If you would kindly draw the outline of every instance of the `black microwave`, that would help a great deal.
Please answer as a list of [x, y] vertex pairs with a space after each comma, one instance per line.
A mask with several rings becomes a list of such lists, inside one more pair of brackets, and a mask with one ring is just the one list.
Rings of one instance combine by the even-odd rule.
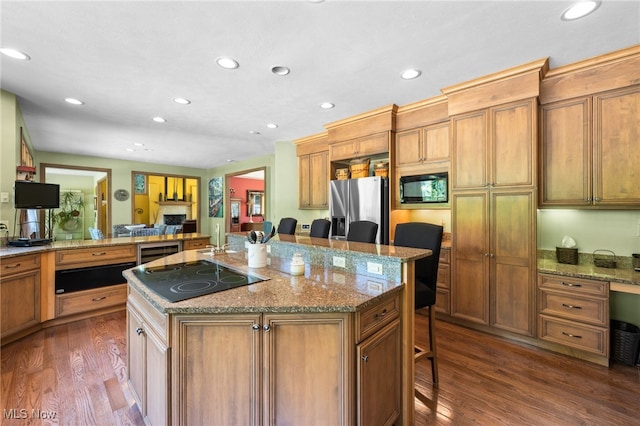
[[448, 172], [436, 173], [400, 177], [399, 188], [400, 202], [404, 204], [433, 203], [448, 203]]

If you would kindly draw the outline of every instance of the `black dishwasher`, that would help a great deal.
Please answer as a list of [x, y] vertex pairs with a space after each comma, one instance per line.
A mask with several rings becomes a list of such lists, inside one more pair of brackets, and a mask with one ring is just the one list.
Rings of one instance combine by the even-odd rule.
[[135, 262], [124, 263], [65, 270], [55, 271], [55, 293], [60, 294], [103, 287], [112, 285], [125, 283], [126, 281], [122, 274], [123, 271], [136, 266]]

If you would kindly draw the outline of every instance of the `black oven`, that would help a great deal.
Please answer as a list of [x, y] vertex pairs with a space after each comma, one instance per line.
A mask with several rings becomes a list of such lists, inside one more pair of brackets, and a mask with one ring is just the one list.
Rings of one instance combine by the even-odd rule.
[[123, 263], [74, 269], [55, 271], [55, 294], [61, 294], [125, 283], [126, 281], [122, 274], [123, 271], [136, 266], [135, 262]]

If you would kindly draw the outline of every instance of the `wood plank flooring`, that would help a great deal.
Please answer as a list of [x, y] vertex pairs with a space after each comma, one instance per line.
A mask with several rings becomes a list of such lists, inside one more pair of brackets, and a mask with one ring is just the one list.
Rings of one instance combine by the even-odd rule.
[[[417, 365], [417, 385], [432, 401], [430, 408], [416, 400], [416, 425], [623, 425], [640, 424], [640, 368], [615, 364], [608, 368], [567, 357], [438, 321], [437, 330], [440, 384], [437, 388], [432, 386], [429, 360], [422, 360]], [[142, 425], [143, 421], [126, 384], [126, 336], [125, 313], [121, 312], [50, 328], [1, 348], [0, 355], [2, 425]], [[426, 330], [427, 318], [417, 314], [416, 328]], [[418, 344], [426, 344], [426, 332], [417, 335]]]

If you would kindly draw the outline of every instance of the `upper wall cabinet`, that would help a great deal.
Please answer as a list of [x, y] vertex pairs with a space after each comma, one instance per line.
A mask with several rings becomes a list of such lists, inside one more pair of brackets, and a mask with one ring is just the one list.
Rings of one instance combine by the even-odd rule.
[[379, 134], [363, 137], [348, 141], [331, 144], [330, 149], [330, 155], [331, 161], [348, 160], [372, 155], [388, 153], [389, 149], [390, 139], [389, 132], [384, 132]]
[[299, 209], [327, 209], [328, 205], [329, 157], [329, 148], [327, 144], [327, 137], [325, 133], [312, 136], [294, 141], [297, 146], [299, 187]]
[[[626, 50], [575, 65], [568, 69], [555, 70], [550, 77], [542, 82], [540, 124], [541, 129], [540, 148], [540, 191], [539, 202], [541, 207], [630, 208], [640, 208], [640, 170], [637, 164], [640, 153], [640, 88], [637, 82], [640, 65], [640, 48]], [[594, 93], [593, 89], [609, 89]]]

